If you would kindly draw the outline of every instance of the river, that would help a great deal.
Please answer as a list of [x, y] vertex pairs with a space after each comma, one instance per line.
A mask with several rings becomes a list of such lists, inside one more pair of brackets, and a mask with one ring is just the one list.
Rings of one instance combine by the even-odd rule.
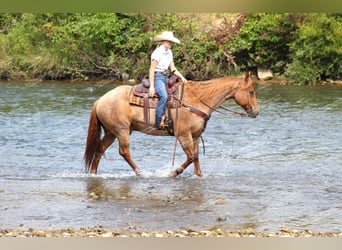
[[[192, 165], [177, 178], [170, 178], [168, 174], [186, 159], [179, 145], [177, 147], [174, 167], [172, 163], [174, 137], [147, 136], [134, 131], [131, 138], [132, 156], [142, 171], [144, 177], [136, 177], [131, 169], [119, 155], [117, 141], [108, 149], [100, 164], [97, 177], [85, 173], [82, 160], [86, 138], [90, 111], [95, 100], [116, 85], [114, 84], [76, 83], [47, 83], [0, 83], [0, 228], [33, 228], [50, 229], [72, 227], [76, 228], [101, 226], [110, 229], [162, 231], [180, 229], [203, 229], [220, 226], [228, 230], [252, 228], [262, 232], [276, 232], [285, 226], [292, 229], [328, 232], [342, 230], [342, 184], [341, 180], [342, 152], [342, 86], [284, 86], [275, 84], [255, 85], [261, 112], [256, 119], [236, 117], [229, 114], [213, 113], [204, 133], [205, 153], [201, 149], [200, 158], [203, 178], [194, 177]], [[233, 101], [229, 100], [224, 106], [241, 111]]]

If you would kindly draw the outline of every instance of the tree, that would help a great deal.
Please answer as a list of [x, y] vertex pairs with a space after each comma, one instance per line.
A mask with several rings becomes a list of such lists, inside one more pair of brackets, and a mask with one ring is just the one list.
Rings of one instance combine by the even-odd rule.
[[260, 66], [270, 68], [275, 72], [283, 74], [285, 66], [289, 61], [289, 44], [292, 40], [292, 34], [296, 29], [296, 25], [295, 21], [298, 17], [292, 14], [262, 13], [256, 13], [254, 14], [249, 14], [242, 27], [239, 36], [234, 40], [230, 42], [227, 46], [236, 58], [236, 62], [244, 69], [252, 69]]
[[342, 66], [341, 62], [342, 58], [342, 14], [335, 14], [315, 13], [313, 14], [307, 14], [304, 20], [298, 24], [299, 28], [295, 34], [295, 39], [290, 44], [291, 57], [292, 62], [287, 66], [285, 76], [290, 79], [291, 82], [295, 82], [303, 84], [315, 83], [315, 82], [329, 78], [336, 79], [340, 79], [342, 76]]

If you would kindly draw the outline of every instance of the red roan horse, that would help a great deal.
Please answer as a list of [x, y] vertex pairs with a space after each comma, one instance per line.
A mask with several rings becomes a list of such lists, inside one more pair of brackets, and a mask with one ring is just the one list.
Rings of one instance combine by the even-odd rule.
[[[176, 120], [176, 109], [171, 109], [171, 116], [174, 122], [174, 132], [187, 157], [184, 163], [170, 174], [175, 177], [180, 174], [192, 163], [194, 163], [194, 171], [197, 176], [202, 177], [199, 161], [199, 148], [200, 136], [204, 132], [206, 125], [211, 113], [228, 99], [233, 98], [246, 112], [248, 117], [255, 118], [259, 112], [259, 108], [249, 72], [244, 77], [227, 77], [203, 81], [189, 81], [184, 84], [184, 89], [182, 101], [184, 105], [178, 109], [178, 114]], [[117, 137], [119, 144], [119, 153], [132, 168], [138, 176], [141, 172], [131, 157], [130, 150], [130, 135], [132, 131], [140, 131], [146, 134], [166, 136], [170, 134], [165, 130], [158, 130], [152, 127], [154, 123], [155, 109], [150, 109], [150, 116], [151, 118], [148, 131], [147, 131], [143, 113], [143, 107], [130, 104], [129, 100], [132, 86], [125, 85], [121, 85], [108, 92], [95, 102], [90, 117], [86, 147], [84, 157], [87, 172], [97, 173], [98, 165], [101, 158], [105, 151], [114, 141]], [[105, 134], [101, 140], [101, 128], [103, 128]]]

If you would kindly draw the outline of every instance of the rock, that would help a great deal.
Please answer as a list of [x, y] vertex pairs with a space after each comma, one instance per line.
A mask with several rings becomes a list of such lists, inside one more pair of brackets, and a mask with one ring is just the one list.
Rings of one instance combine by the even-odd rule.
[[201, 236], [210, 236], [212, 234], [211, 231], [206, 230], [202, 230], [199, 232]]
[[70, 227], [67, 229], [68, 233], [73, 234], [75, 234], [76, 230], [72, 227]]
[[127, 82], [129, 79], [129, 74], [125, 72], [123, 74], [122, 72], [121, 78], [122, 76], [122, 81]]
[[86, 236], [89, 237], [96, 237], [97, 235], [97, 233], [93, 232], [87, 232]]
[[285, 233], [291, 233], [292, 232], [291, 229], [290, 229], [287, 227], [283, 227], [280, 231], [280, 232]]
[[112, 232], [108, 232], [103, 234], [100, 236], [107, 238], [108, 237], [112, 237], [113, 236]]
[[261, 80], [265, 80], [265, 81], [269, 80], [273, 78], [273, 73], [271, 69], [268, 69], [259, 67], [257, 70], [258, 78]]
[[42, 230], [38, 230], [34, 232], [34, 235], [38, 237], [45, 237], [46, 236], [46, 232]]
[[117, 236], [121, 235], [121, 232], [117, 230], [113, 231], [112, 230], [112, 234], [115, 236]]
[[71, 237], [74, 235], [66, 232], [63, 232], [62, 235], [64, 237]]
[[177, 233], [173, 236], [181, 238], [183, 237], [187, 237], [186, 236], [180, 233]]
[[242, 236], [240, 234], [235, 232], [236, 233], [229, 233], [228, 236], [231, 237], [238, 238]]
[[150, 234], [145, 232], [142, 232], [141, 235], [141, 237], [150, 237]]
[[199, 236], [199, 233], [197, 232], [191, 232], [190, 235], [191, 237], [195, 237]]
[[254, 229], [250, 228], [249, 227], [246, 231], [246, 234], [251, 235], [255, 235], [255, 233]]
[[187, 229], [188, 234], [189, 233], [196, 232], [196, 230], [194, 228], [190, 227]]
[[100, 197], [93, 192], [92, 192], [88, 195], [89, 199], [91, 199], [95, 200], [99, 198]]
[[165, 232], [169, 235], [173, 235], [175, 233], [171, 230], [167, 230], [169, 231]]
[[184, 236], [188, 236], [189, 234], [190, 233], [186, 230], [182, 230], [180, 231]]
[[219, 216], [217, 219], [217, 221], [222, 222], [222, 221], [226, 221], [227, 219], [227, 217], [225, 216]]
[[225, 204], [225, 199], [221, 198], [222, 199], [219, 199], [216, 201], [215, 202], [216, 205], [220, 205]]
[[14, 237], [14, 233], [13, 232], [10, 232], [3, 234], [7, 237]]

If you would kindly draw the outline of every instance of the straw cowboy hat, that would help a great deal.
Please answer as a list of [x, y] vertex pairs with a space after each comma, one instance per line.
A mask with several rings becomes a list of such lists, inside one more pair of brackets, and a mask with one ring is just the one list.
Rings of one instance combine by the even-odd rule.
[[180, 44], [180, 40], [175, 37], [174, 38], [173, 32], [169, 31], [165, 31], [163, 32], [162, 33], [162, 34], [155, 36], [154, 41], [166, 41], [164, 40], [174, 42]]

